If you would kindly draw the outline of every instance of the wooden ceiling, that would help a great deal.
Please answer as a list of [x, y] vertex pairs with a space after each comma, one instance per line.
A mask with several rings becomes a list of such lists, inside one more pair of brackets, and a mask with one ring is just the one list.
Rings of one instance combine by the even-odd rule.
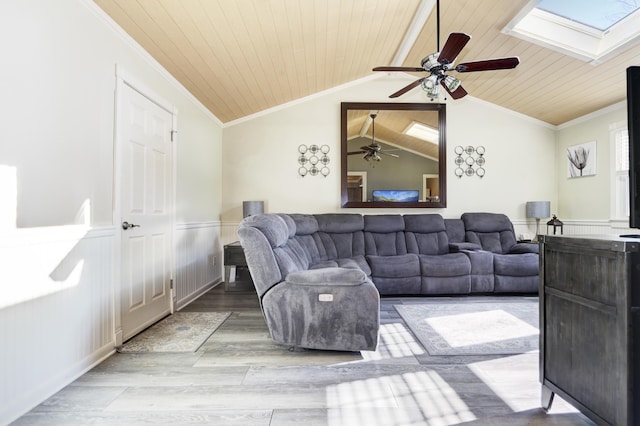
[[375, 141], [387, 144], [433, 160], [438, 160], [439, 152], [437, 140], [433, 143], [427, 143], [423, 140], [405, 134], [405, 130], [414, 122], [427, 126], [437, 132], [438, 128], [438, 111], [381, 110], [370, 111], [366, 110], [354, 110], [350, 109], [347, 113], [347, 141], [359, 137], [374, 138], [371, 114], [376, 114], [375, 123]]
[[[93, 0], [216, 116], [225, 123], [371, 75], [373, 66], [392, 64], [414, 19], [422, 7], [434, 5], [433, 0]], [[465, 89], [474, 97], [556, 125], [624, 100], [626, 96], [625, 70], [628, 66], [640, 64], [640, 47], [636, 45], [596, 66], [500, 32], [530, 0], [441, 0], [441, 46], [450, 32], [463, 32], [473, 36], [456, 61], [463, 62], [507, 56], [519, 56], [521, 64], [513, 70], [458, 74]], [[421, 59], [436, 50], [436, 15], [434, 6], [405, 58], [394, 65], [419, 66]]]

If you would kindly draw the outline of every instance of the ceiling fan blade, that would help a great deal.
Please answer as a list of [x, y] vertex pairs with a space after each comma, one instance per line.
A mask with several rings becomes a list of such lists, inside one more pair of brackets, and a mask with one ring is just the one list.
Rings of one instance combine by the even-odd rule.
[[455, 71], [462, 72], [466, 72], [485, 71], [492, 70], [511, 69], [516, 67], [519, 63], [519, 57], [510, 57], [508, 58], [499, 58], [480, 61], [469, 62], [460, 64], [455, 67]]
[[463, 85], [459, 85], [455, 90], [451, 91], [446, 85], [444, 80], [441, 80], [441, 84], [444, 88], [454, 100], [459, 99], [467, 95], [469, 93], [461, 86]]
[[439, 55], [437, 61], [442, 64], [446, 64], [453, 63], [455, 59], [471, 38], [469, 35], [462, 33], [451, 33], [448, 38]]
[[426, 71], [422, 68], [420, 67], [412, 67], [392, 66], [381, 66], [373, 68], [373, 71], [396, 71], [415, 72], [422, 72]]
[[398, 97], [402, 95], [421, 84], [422, 82], [426, 77], [419, 79], [408, 85], [396, 92], [390, 95], [389, 97], [392, 98]]
[[399, 158], [399, 155], [395, 154], [391, 154], [387, 152], [381, 151], [378, 153], [382, 154], [392, 157]]
[[364, 151], [354, 151], [352, 152], [347, 152], [347, 155], [349, 155], [362, 154], [366, 152]]

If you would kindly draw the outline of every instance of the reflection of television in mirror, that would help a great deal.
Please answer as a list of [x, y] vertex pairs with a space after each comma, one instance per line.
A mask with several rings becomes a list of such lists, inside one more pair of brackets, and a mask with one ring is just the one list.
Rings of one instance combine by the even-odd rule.
[[415, 202], [419, 201], [419, 190], [373, 190], [372, 194], [374, 202], [378, 201], [379, 202]]
[[640, 67], [635, 66], [627, 68], [627, 108], [628, 122], [629, 144], [629, 226], [631, 228], [640, 228]]

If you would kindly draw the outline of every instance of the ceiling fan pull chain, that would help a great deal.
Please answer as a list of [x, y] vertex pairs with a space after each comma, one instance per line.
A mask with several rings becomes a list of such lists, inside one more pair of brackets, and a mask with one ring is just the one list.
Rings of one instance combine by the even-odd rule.
[[440, 1], [436, 0], [437, 16], [437, 52], [440, 52]]

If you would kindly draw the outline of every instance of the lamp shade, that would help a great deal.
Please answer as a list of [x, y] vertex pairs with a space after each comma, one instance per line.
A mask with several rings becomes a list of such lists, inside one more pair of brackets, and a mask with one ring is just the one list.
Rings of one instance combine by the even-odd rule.
[[526, 203], [526, 217], [531, 218], [546, 218], [550, 216], [550, 201], [530, 201]]
[[264, 201], [243, 201], [243, 218], [254, 215], [260, 214], [264, 212]]

